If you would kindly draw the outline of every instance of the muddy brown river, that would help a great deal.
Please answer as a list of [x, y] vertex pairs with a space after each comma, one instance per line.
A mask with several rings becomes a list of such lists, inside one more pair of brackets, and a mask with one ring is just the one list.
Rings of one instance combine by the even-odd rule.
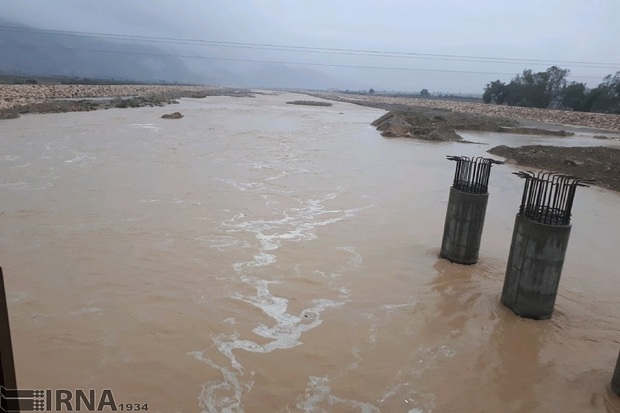
[[[149, 412], [620, 412], [620, 399], [608, 387], [620, 346], [620, 195], [597, 187], [577, 189], [573, 211], [573, 227], [554, 315], [548, 321], [521, 320], [499, 302], [513, 226], [523, 186], [511, 165], [495, 166], [491, 172], [489, 201], [478, 265], [454, 265], [438, 257], [454, 165], [445, 155], [484, 155], [491, 144], [601, 144], [585, 133], [565, 138], [464, 133], [479, 144], [428, 143], [407, 139], [384, 139], [369, 124], [385, 112], [339, 102], [330, 107], [286, 105], [290, 100], [308, 100], [308, 96], [263, 94], [253, 98], [214, 97], [182, 100], [181, 104], [162, 108], [118, 109], [84, 113], [32, 115], [0, 122], [0, 262], [5, 274], [19, 387], [31, 389], [111, 389], [116, 402], [148, 404]], [[160, 119], [160, 115], [178, 110], [186, 116], [179, 120]]]

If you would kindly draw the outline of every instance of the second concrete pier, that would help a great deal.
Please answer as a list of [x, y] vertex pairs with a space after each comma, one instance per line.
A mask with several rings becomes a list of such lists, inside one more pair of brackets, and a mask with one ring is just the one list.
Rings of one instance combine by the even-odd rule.
[[551, 317], [553, 311], [571, 229], [571, 225], [547, 225], [532, 220], [517, 213], [501, 299], [503, 304], [521, 317], [536, 319], [547, 319]]

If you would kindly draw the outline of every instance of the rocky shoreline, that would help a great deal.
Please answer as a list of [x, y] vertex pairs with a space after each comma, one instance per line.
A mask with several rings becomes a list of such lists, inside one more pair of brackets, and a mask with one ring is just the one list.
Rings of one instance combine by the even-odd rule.
[[166, 104], [175, 103], [175, 99], [184, 97], [203, 98], [207, 96], [254, 96], [248, 90], [205, 86], [174, 86], [152, 85], [0, 85], [0, 119], [8, 119], [17, 118], [20, 114], [33, 113], [51, 113], [98, 110], [98, 109], [155, 106], [162, 106]]
[[560, 173], [571, 176], [575, 176], [581, 179], [594, 181], [592, 184], [620, 192], [620, 149], [608, 147], [564, 147], [533, 145], [513, 148], [504, 145], [500, 145], [489, 150], [488, 152], [506, 158], [509, 162], [520, 166]]
[[566, 125], [589, 128], [605, 131], [620, 132], [620, 115], [543, 109], [484, 104], [484, 103], [453, 101], [445, 100], [367, 95], [358, 95], [331, 93], [313, 93], [312, 95], [326, 99], [357, 104], [389, 110], [412, 107], [445, 110], [467, 114], [517, 120], [521, 122], [526, 121], [542, 122], [557, 125], [561, 127]]

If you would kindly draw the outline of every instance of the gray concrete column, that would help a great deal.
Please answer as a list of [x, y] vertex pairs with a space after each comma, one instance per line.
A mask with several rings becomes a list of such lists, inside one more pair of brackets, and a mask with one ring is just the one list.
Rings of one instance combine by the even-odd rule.
[[501, 299], [502, 304], [509, 308], [516, 314], [522, 317], [536, 319], [549, 319], [552, 315], [571, 229], [571, 225], [546, 225], [517, 214], [515, 224]]
[[463, 264], [473, 264], [477, 263], [489, 193], [481, 194], [467, 193], [451, 187], [450, 192], [446, 216], [441, 251], [440, 256], [452, 262]]
[[611, 383], [612, 390], [619, 396], [620, 396], [620, 355], [619, 355], [614, 372]]

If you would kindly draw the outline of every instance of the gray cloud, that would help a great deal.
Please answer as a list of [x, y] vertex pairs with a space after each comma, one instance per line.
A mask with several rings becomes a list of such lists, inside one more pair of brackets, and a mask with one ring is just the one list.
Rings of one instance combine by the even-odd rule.
[[[291, 68], [313, 69], [348, 84], [384, 89], [480, 92], [488, 80], [507, 80], [526, 68], [542, 70], [555, 63], [572, 71], [573, 79], [596, 85], [604, 75], [619, 71], [620, 67], [585, 67], [560, 61], [619, 63], [620, 29], [616, 19], [620, 16], [620, 2], [609, 0], [586, 2], [576, 0], [476, 1], [342, 0], [289, 1], [285, 0], [186, 0], [182, 1], [148, 0], [129, 1], [113, 0], [100, 1], [64, 0], [44, 1], [26, 0], [3, 0], [3, 17], [9, 20], [47, 29], [280, 45], [289, 45], [318, 48], [354, 49], [427, 54], [520, 59], [539, 59], [545, 62], [517, 62], [509, 63], [473, 62], [461, 59], [396, 58], [222, 47], [157, 44], [172, 53], [197, 56], [313, 64], [308, 66], [290, 64]], [[254, 70], [260, 64], [193, 59], [187, 65], [197, 70]], [[334, 67], [317, 65], [376, 66], [421, 70], [390, 70]], [[506, 74], [479, 74], [458, 72], [489, 72]]]

